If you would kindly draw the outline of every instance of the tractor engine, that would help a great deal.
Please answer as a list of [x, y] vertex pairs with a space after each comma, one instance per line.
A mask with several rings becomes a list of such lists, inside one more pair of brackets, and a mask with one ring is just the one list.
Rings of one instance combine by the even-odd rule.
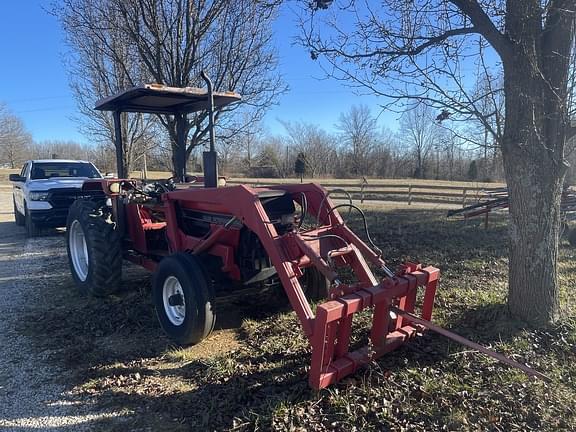
[[[244, 285], [249, 285], [265, 281], [276, 275], [276, 271], [265, 249], [257, 235], [245, 227], [240, 231], [240, 239], [237, 252], [237, 260]], [[270, 198], [263, 195], [260, 199], [269, 218], [279, 235], [282, 235], [293, 230], [296, 226], [296, 218], [294, 202], [289, 194], [282, 192], [272, 191]]]

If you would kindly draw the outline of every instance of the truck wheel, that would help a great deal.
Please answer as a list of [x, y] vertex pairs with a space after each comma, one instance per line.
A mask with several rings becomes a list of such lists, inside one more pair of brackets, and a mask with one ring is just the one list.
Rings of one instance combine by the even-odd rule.
[[67, 220], [67, 230], [66, 235], [69, 264], [74, 281], [79, 288], [97, 297], [101, 297], [115, 293], [119, 290], [121, 280], [122, 262], [121, 240], [113, 224], [107, 220], [94, 202], [83, 200], [76, 200], [69, 209]]
[[15, 203], [14, 198], [13, 200], [14, 212], [15, 222], [17, 226], [24, 226], [25, 224], [25, 218], [18, 210]]
[[28, 209], [26, 203], [24, 206], [25, 211], [24, 220], [24, 224], [26, 229], [26, 233], [28, 237], [35, 237], [39, 235], [41, 230], [41, 228], [38, 224], [33, 221], [30, 213]]
[[302, 283], [304, 288], [304, 292], [309, 301], [320, 301], [328, 298], [330, 286], [330, 281], [315, 267], [308, 267], [303, 270]]
[[212, 308], [214, 296], [211, 281], [197, 257], [183, 253], [178, 253], [162, 259], [155, 273], [152, 285], [154, 302], [158, 319], [164, 331], [172, 340], [181, 345], [196, 344], [211, 334], [214, 328], [216, 316]]

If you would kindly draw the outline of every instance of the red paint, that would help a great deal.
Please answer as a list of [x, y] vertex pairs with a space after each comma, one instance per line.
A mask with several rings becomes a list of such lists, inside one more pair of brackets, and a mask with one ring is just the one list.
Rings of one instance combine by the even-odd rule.
[[[241, 274], [236, 258], [240, 242], [240, 228], [246, 227], [257, 235], [275, 268], [293, 308], [311, 345], [312, 359], [309, 380], [311, 386], [317, 389], [325, 387], [352, 373], [361, 366], [396, 348], [416, 334], [421, 328], [402, 315], [392, 322], [390, 315], [391, 306], [413, 314], [415, 309], [418, 289], [424, 289], [423, 318], [430, 320], [439, 276], [438, 268], [429, 267], [422, 269], [419, 264], [406, 263], [393, 278], [377, 279], [369, 268], [367, 261], [380, 268], [385, 262], [347, 227], [337, 211], [329, 212], [334, 206], [321, 186], [313, 184], [298, 185], [278, 185], [267, 188], [252, 188], [244, 185], [221, 188], [193, 188], [166, 193], [157, 205], [128, 204], [126, 208], [128, 235], [133, 251], [126, 256], [132, 261], [153, 271], [161, 255], [151, 253], [161, 247], [155, 235], [161, 231], [166, 255], [182, 251], [195, 254], [206, 254], [221, 258], [222, 265], [220, 271], [233, 280], [240, 280]], [[280, 235], [271, 221], [259, 197], [260, 192], [285, 190], [299, 204], [304, 193], [307, 201], [309, 215], [322, 222], [320, 227], [306, 231], [291, 231]], [[349, 284], [332, 284], [330, 300], [319, 305], [314, 314], [299, 282], [304, 267], [314, 266], [332, 282], [336, 281], [339, 268], [346, 267], [355, 275], [356, 282]], [[199, 237], [186, 235], [179, 223], [181, 209], [218, 215], [223, 221], [234, 218], [237, 222], [228, 224], [216, 222], [207, 224], [207, 233]], [[369, 308], [373, 311], [372, 326], [370, 333], [371, 346], [350, 353], [349, 343], [355, 314]], [[342, 238], [329, 237], [317, 239], [325, 234]], [[109, 186], [105, 181], [101, 183], [104, 190]]]

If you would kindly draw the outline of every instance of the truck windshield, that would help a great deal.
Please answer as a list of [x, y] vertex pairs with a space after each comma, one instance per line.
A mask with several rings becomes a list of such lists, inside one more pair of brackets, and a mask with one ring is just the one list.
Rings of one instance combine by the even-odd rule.
[[32, 167], [31, 176], [31, 180], [45, 179], [59, 177], [72, 177], [95, 178], [101, 178], [101, 176], [92, 164], [88, 163], [70, 162], [45, 162], [40, 163], [34, 163]]

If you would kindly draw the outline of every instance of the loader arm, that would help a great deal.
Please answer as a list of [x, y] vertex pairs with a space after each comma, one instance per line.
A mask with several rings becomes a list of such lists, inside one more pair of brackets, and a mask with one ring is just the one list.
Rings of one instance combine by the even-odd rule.
[[[169, 220], [175, 216], [175, 211], [166, 211], [167, 227], [175, 227], [167, 232], [174, 250], [188, 250], [194, 253], [205, 252], [222, 257], [225, 270], [230, 270], [234, 263], [225, 263], [231, 253], [220, 241], [239, 222], [257, 235], [277, 272], [280, 281], [310, 343], [312, 354], [309, 384], [317, 389], [325, 387], [352, 373], [361, 366], [396, 348], [416, 334], [422, 327], [402, 317], [391, 314], [391, 306], [411, 313], [415, 312], [418, 288], [423, 288], [422, 318], [430, 321], [440, 271], [433, 267], [422, 268], [415, 264], [406, 264], [395, 274], [379, 279], [372, 273], [367, 260], [378, 268], [385, 268], [385, 263], [377, 253], [348, 228], [321, 186], [313, 184], [300, 185], [281, 185], [268, 188], [251, 188], [243, 185], [219, 189], [195, 190], [193, 194], [196, 207], [230, 215], [230, 226], [220, 225], [202, 239], [191, 240], [178, 230], [178, 224]], [[259, 198], [267, 191], [284, 192], [306, 209], [312, 219], [321, 221], [319, 226], [308, 228], [303, 227], [279, 234]], [[303, 268], [314, 266], [331, 281], [330, 298], [313, 310], [299, 281]], [[355, 314], [368, 309], [372, 309], [372, 327], [370, 333], [370, 345], [350, 352], [350, 339]], [[175, 191], [165, 197], [169, 208], [191, 199], [190, 191]], [[357, 281], [343, 284], [337, 274], [343, 268], [351, 269]]]

